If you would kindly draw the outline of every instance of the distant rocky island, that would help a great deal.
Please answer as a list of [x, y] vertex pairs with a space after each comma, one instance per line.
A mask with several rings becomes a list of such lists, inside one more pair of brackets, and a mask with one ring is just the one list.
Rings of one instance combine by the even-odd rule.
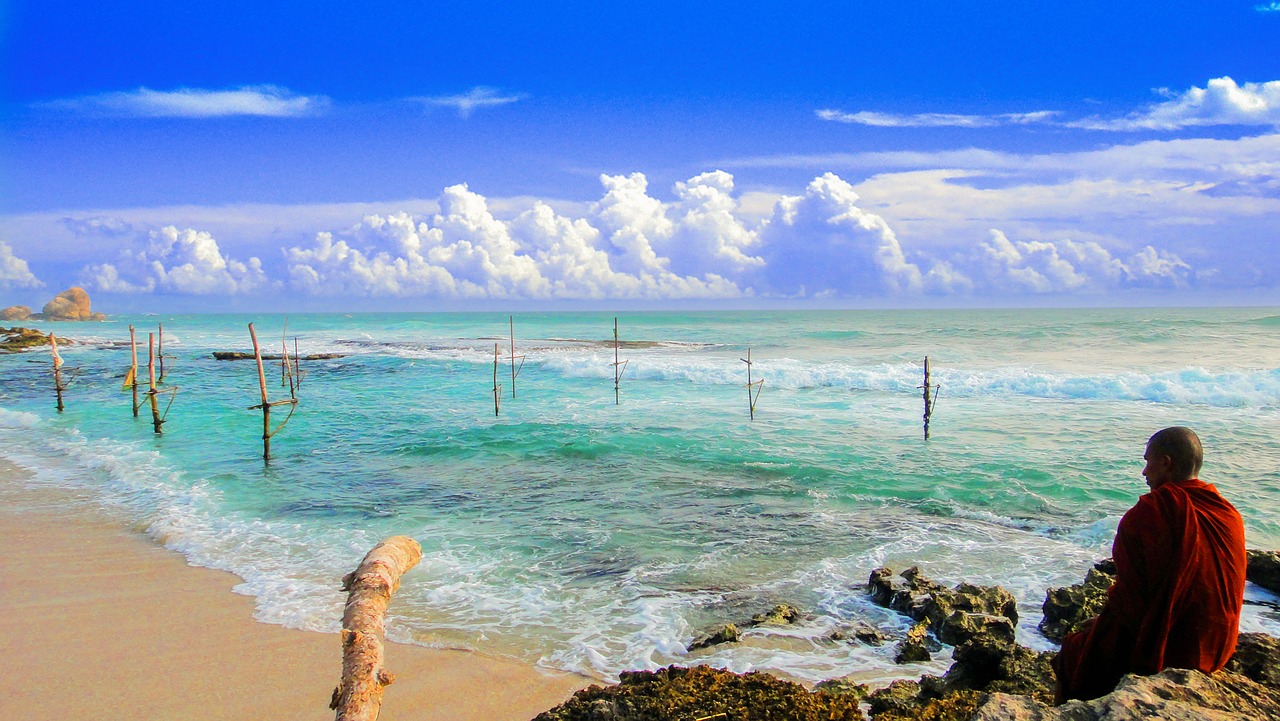
[[82, 287], [72, 287], [60, 293], [44, 305], [41, 313], [33, 313], [30, 307], [19, 305], [11, 306], [0, 310], [0, 320], [11, 321], [40, 320], [49, 321], [99, 321], [106, 320], [106, 314], [91, 311], [91, 302], [88, 294]]

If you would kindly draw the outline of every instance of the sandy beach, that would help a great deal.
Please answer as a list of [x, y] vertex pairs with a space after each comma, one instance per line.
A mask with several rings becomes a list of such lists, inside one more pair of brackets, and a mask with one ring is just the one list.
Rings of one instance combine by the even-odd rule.
[[[69, 492], [26, 488], [24, 470], [0, 459], [0, 621], [0, 691], [7, 718], [76, 720], [105, 718], [210, 720], [250, 718], [316, 720], [333, 718], [326, 705], [341, 670], [337, 635], [292, 630], [253, 621], [253, 599], [231, 592], [238, 579], [231, 574], [189, 566], [182, 557]], [[524, 720], [558, 703], [591, 680], [470, 652], [387, 644], [387, 666], [398, 678], [385, 694], [381, 719]]]

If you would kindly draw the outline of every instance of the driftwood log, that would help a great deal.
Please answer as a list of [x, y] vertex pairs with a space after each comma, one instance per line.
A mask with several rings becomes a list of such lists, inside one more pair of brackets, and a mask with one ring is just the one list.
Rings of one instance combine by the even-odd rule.
[[343, 578], [343, 590], [349, 591], [342, 622], [343, 668], [341, 679], [332, 696], [330, 708], [336, 710], [336, 721], [374, 721], [378, 717], [384, 688], [394, 680], [394, 676], [383, 667], [383, 651], [384, 615], [393, 593], [398, 589], [401, 576], [419, 562], [422, 554], [420, 544], [407, 536], [395, 536], [382, 541], [366, 555], [355, 571]]

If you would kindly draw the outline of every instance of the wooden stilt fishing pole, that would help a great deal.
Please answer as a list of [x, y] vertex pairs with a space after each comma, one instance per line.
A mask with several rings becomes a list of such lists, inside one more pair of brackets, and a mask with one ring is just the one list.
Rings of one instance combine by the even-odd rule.
[[384, 688], [394, 681], [394, 676], [383, 667], [384, 646], [381, 636], [385, 634], [384, 616], [393, 594], [398, 589], [402, 575], [419, 563], [422, 555], [420, 544], [407, 536], [394, 536], [380, 543], [369, 552], [354, 571], [343, 579], [342, 590], [350, 592], [344, 607], [341, 636], [343, 651], [342, 676], [331, 697], [330, 708], [336, 711], [335, 721], [377, 721]]
[[163, 340], [163, 325], [158, 323], [157, 334], [158, 382], [163, 383], [165, 376]]
[[923, 400], [924, 404], [923, 421], [924, 439], [929, 441], [930, 435], [930, 422], [940, 385], [931, 383], [930, 366], [930, 362], [927, 355], [924, 359], [923, 369], [924, 371], [924, 384], [919, 388], [923, 389]]
[[66, 389], [63, 383], [62, 376], [62, 371], [63, 361], [58, 352], [56, 338], [51, 331], [49, 336], [52, 358], [52, 365], [56, 398], [56, 408], [58, 412], [63, 412], [64, 408], [63, 393]]
[[501, 359], [499, 345], [495, 342], [495, 352], [493, 368], [493, 392], [495, 417], [499, 416], [501, 387], [497, 381], [499, 361]]
[[747, 365], [747, 382], [746, 386], [748, 395], [750, 419], [754, 421], [754, 412], [759, 395], [762, 390], [764, 382], [763, 378], [757, 381], [753, 381], [752, 376], [752, 369], [751, 350], [749, 346], [747, 356], [748, 357], [739, 359]]
[[303, 374], [300, 368], [300, 358], [298, 350], [298, 340], [295, 335], [294, 342], [293, 373], [295, 380], [294, 384], [295, 390], [299, 389], [302, 381]]
[[161, 427], [164, 421], [161, 417], [158, 405], [156, 382], [156, 375], [155, 362], [156, 358], [155, 347], [155, 334], [148, 333], [148, 361], [149, 389], [147, 394], [152, 415], [154, 433], [158, 434], [162, 433]]
[[[295, 397], [273, 402], [269, 400], [266, 384], [265, 374], [261, 350], [252, 323], [249, 323], [249, 329], [253, 346], [258, 376], [262, 403], [258, 405], [250, 406], [249, 410], [261, 409], [263, 414], [263, 457], [265, 461], [270, 461], [270, 438], [283, 428], [296, 409], [298, 401]], [[270, 413], [272, 406], [290, 405], [289, 415], [275, 428], [271, 428]]]
[[129, 326], [131, 349], [131, 364], [130, 369], [126, 377], [125, 386], [132, 389], [132, 411], [135, 418], [139, 415], [140, 402], [138, 396], [138, 387], [137, 372], [138, 368], [137, 353], [136, 334], [134, 326]]
[[[515, 356], [514, 335], [514, 323], [513, 316], [509, 316], [510, 330], [510, 353], [512, 396], [513, 400], [516, 396], [516, 379], [522, 369], [525, 358], [523, 355], [519, 356]], [[520, 361], [518, 367], [516, 363], [517, 359]]]
[[287, 335], [287, 316], [284, 321], [284, 326], [282, 330], [281, 378], [281, 386], [284, 387], [287, 385], [291, 387], [291, 394], [293, 390], [291, 380], [292, 370], [291, 363], [289, 359]]
[[624, 360], [619, 360], [619, 348], [620, 342], [619, 337], [618, 320], [615, 316], [614, 321], [614, 336], [615, 362], [612, 364], [615, 371], [615, 405], [620, 404], [620, 380], [625, 370], [628, 361]]

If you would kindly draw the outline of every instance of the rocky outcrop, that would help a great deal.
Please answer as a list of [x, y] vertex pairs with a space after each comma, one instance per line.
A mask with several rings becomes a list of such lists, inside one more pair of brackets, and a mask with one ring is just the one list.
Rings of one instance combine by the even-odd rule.
[[21, 305], [15, 305], [0, 310], [0, 320], [11, 321], [16, 320], [20, 321], [29, 319], [32, 314], [31, 308]]
[[967, 583], [961, 583], [950, 589], [925, 577], [914, 565], [900, 575], [905, 582], [895, 580], [892, 569], [880, 567], [871, 573], [868, 583], [868, 590], [874, 602], [902, 613], [918, 622], [928, 620], [930, 628], [945, 643], [957, 645], [989, 632], [1008, 637], [1011, 642], [1018, 617], [1016, 600], [1010, 592], [997, 586], [979, 586]]
[[1106, 601], [1107, 593], [1115, 579], [1116, 567], [1110, 558], [1096, 564], [1089, 570], [1083, 583], [1065, 587], [1048, 589], [1042, 608], [1044, 617], [1037, 627], [1046, 637], [1059, 642], [1069, 634], [1076, 631], [1088, 620], [1098, 615]]
[[1224, 670], [1240, 674], [1258, 683], [1280, 691], [1280, 639], [1262, 633], [1246, 633], [1239, 635], [1236, 652], [1226, 666]]
[[1167, 669], [1152, 676], [1127, 675], [1110, 695], [1087, 701], [1073, 701], [1058, 707], [1052, 707], [1033, 698], [996, 693], [987, 698], [970, 717], [974, 721], [1008, 721], [1020, 719], [1040, 721], [1106, 721], [1124, 719], [1199, 719], [1210, 721], [1277, 718], [1280, 708], [1280, 692], [1257, 683], [1241, 675], [1223, 671], [1210, 675], [1183, 669]]
[[73, 287], [58, 294], [44, 306], [42, 316], [44, 320], [59, 321], [88, 321], [105, 320], [105, 315], [92, 312], [90, 299], [86, 291], [79, 287]]
[[901, 642], [896, 646], [894, 660], [896, 664], [919, 663], [928, 662], [932, 658], [931, 651], [941, 650], [939, 646], [931, 646], [928, 634], [929, 623], [927, 619], [913, 625]]
[[[213, 351], [212, 355], [217, 360], [253, 360], [257, 357], [251, 352], [234, 351]], [[326, 360], [344, 358], [347, 354], [329, 353], [317, 353], [298, 357], [290, 356], [294, 360]], [[282, 360], [282, 354], [265, 353], [260, 356], [264, 360]]]
[[1280, 551], [1265, 551], [1249, 549], [1247, 553], [1248, 560], [1247, 573], [1248, 581], [1276, 593], [1280, 593]]
[[[49, 345], [49, 338], [39, 330], [17, 327], [13, 328], [0, 328], [0, 351], [5, 353], [16, 352], [30, 348]], [[59, 337], [59, 342], [70, 343], [65, 339]]]
[[653, 672], [623, 672], [617, 685], [606, 687], [593, 685], [574, 694], [568, 701], [535, 717], [534, 721], [685, 721], [691, 719], [725, 719], [761, 721], [768, 719], [785, 719], [799, 721], [859, 721], [864, 718], [859, 708], [860, 693], [811, 692], [799, 684], [782, 680], [764, 673], [739, 674], [707, 667], [669, 667]]
[[788, 625], [802, 619], [803, 615], [800, 610], [789, 604], [784, 603], [775, 606], [765, 612], [753, 615], [750, 619], [736, 623], [729, 623], [715, 628], [709, 632], [700, 635], [689, 645], [688, 650], [692, 651], [723, 643], [739, 641], [740, 637], [740, 631], [761, 625]]

